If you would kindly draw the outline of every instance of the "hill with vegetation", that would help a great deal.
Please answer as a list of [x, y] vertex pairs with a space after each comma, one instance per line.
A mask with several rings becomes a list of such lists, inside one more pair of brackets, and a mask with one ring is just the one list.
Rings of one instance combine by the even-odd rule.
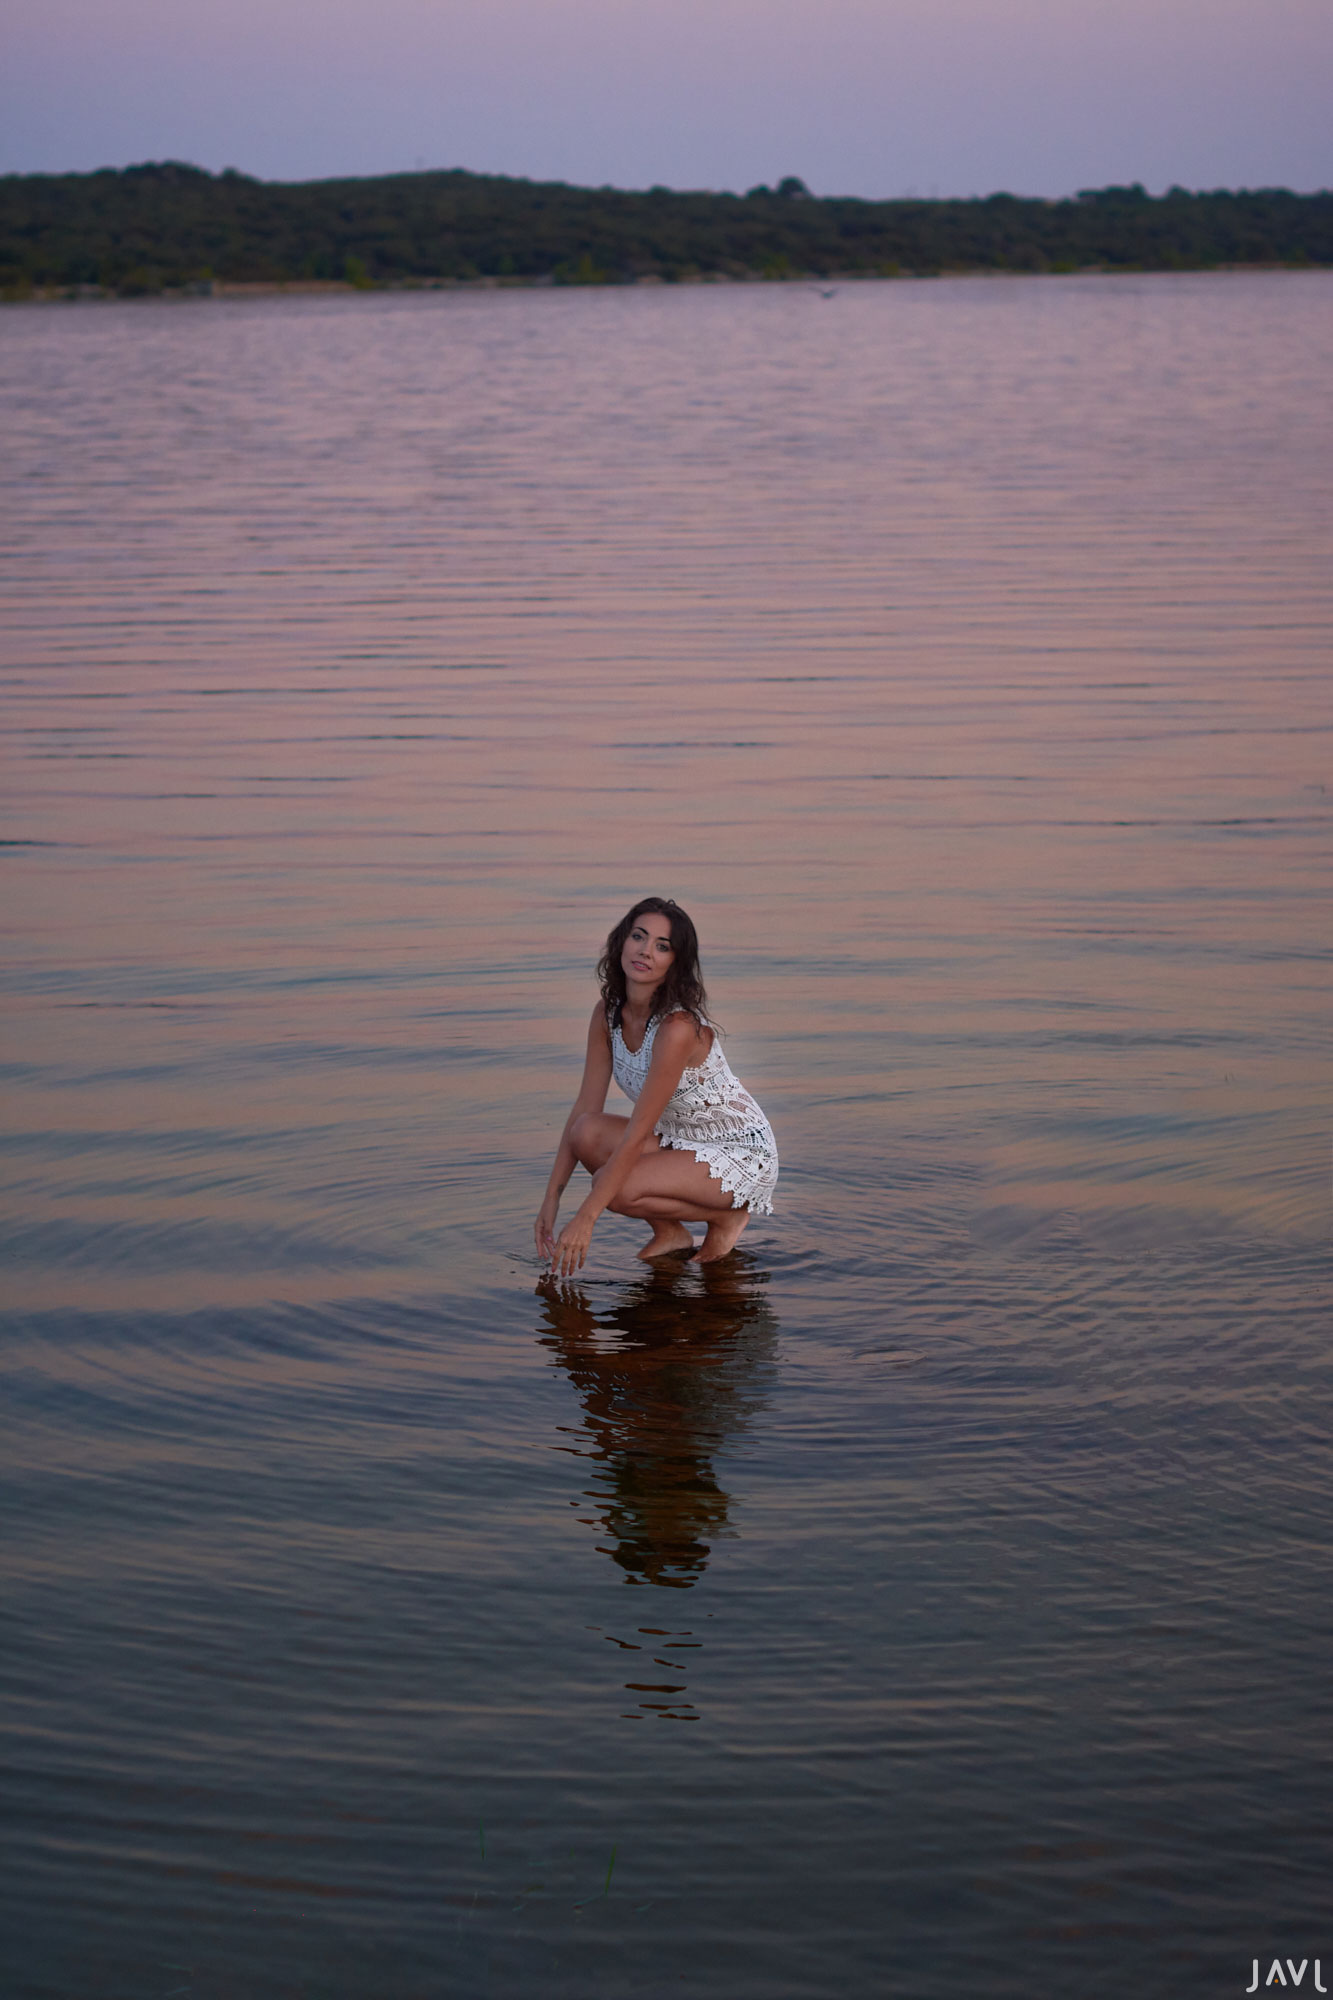
[[741, 194], [596, 190], [453, 170], [301, 183], [264, 183], [231, 169], [218, 174], [169, 161], [83, 174], [0, 176], [0, 286], [8, 297], [98, 291], [129, 295], [223, 283], [341, 282], [361, 286], [471, 281], [591, 283], [761, 277], [932, 274], [969, 271], [1180, 270], [1236, 265], [1333, 265], [1333, 193], [1298, 194], [1282, 190], [1147, 193], [1141, 185], [1104, 187], [1055, 202], [1000, 193], [968, 200], [816, 198], [794, 177]]

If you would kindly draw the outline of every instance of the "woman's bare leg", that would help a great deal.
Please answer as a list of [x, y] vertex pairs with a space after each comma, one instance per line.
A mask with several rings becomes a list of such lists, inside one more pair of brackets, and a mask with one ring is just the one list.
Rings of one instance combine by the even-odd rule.
[[[725, 1206], [720, 1208], [702, 1203], [692, 1204], [673, 1197], [647, 1195], [632, 1203], [627, 1202], [623, 1193], [614, 1206], [614, 1211], [654, 1222], [655, 1232], [677, 1227], [686, 1238], [685, 1221], [706, 1223], [706, 1234], [697, 1256], [701, 1263], [712, 1262], [729, 1255], [750, 1220], [749, 1208], [735, 1208], [720, 1184], [709, 1175], [709, 1179]], [[657, 1247], [657, 1235], [639, 1255], [645, 1257], [666, 1254], [666, 1249]], [[686, 1243], [678, 1237], [673, 1243], [663, 1236], [662, 1241], [670, 1248], [684, 1249]], [[707, 1170], [700, 1161], [692, 1162], [706, 1174]], [[670, 1219], [679, 1218], [673, 1225]]]
[[[704, 1222], [708, 1229], [699, 1253], [700, 1262], [711, 1262], [730, 1253], [750, 1218], [749, 1208], [734, 1209], [730, 1196], [693, 1152], [667, 1147], [651, 1134], [612, 1207], [612, 1211], [649, 1222], [655, 1234], [639, 1255], [651, 1258], [684, 1249], [694, 1241], [683, 1225], [688, 1222]], [[629, 1120], [616, 1114], [600, 1113], [579, 1118], [571, 1136], [577, 1155], [590, 1172], [597, 1172], [622, 1138]]]
[[[694, 1251], [694, 1238], [684, 1225], [679, 1202], [643, 1204], [626, 1203], [623, 1191], [612, 1207], [612, 1211], [648, 1222], [653, 1230], [649, 1240], [636, 1254], [641, 1260], [650, 1261], [662, 1256]], [[595, 1173], [622, 1140], [629, 1119], [616, 1113], [586, 1114], [576, 1122], [571, 1138], [580, 1161], [590, 1173]], [[644, 1150], [656, 1152], [659, 1141], [651, 1134]]]

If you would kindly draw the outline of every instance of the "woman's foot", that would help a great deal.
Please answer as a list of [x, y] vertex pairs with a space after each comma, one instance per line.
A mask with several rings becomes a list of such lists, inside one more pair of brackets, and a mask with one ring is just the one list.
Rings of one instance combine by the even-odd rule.
[[668, 1221], [655, 1224], [652, 1238], [636, 1255], [643, 1260], [652, 1260], [663, 1256], [685, 1252], [693, 1252], [694, 1240], [689, 1231], [680, 1222]]
[[698, 1253], [698, 1261], [705, 1263], [716, 1261], [726, 1256], [731, 1252], [750, 1219], [750, 1211], [746, 1208], [733, 1210], [710, 1222], [703, 1242]]

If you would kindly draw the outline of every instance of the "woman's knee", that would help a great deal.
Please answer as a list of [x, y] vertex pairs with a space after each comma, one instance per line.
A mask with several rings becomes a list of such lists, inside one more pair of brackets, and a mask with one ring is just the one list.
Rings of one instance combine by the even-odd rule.
[[569, 1139], [576, 1155], [582, 1165], [593, 1171], [607, 1158], [608, 1150], [602, 1128], [603, 1120], [597, 1113], [586, 1112], [579, 1115], [570, 1128]]

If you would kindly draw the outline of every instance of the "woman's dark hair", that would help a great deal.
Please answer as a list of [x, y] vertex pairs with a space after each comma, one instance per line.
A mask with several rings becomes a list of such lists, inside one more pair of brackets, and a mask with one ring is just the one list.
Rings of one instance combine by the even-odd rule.
[[628, 992], [621, 960], [625, 943], [637, 919], [648, 913], [660, 914], [669, 921], [673, 963], [653, 996], [652, 1018], [661, 1017], [682, 1007], [702, 1022], [706, 1019], [707, 999], [699, 967], [697, 934], [690, 917], [673, 900], [650, 896], [639, 900], [609, 934], [597, 968], [597, 976], [610, 1027], [618, 1025]]

